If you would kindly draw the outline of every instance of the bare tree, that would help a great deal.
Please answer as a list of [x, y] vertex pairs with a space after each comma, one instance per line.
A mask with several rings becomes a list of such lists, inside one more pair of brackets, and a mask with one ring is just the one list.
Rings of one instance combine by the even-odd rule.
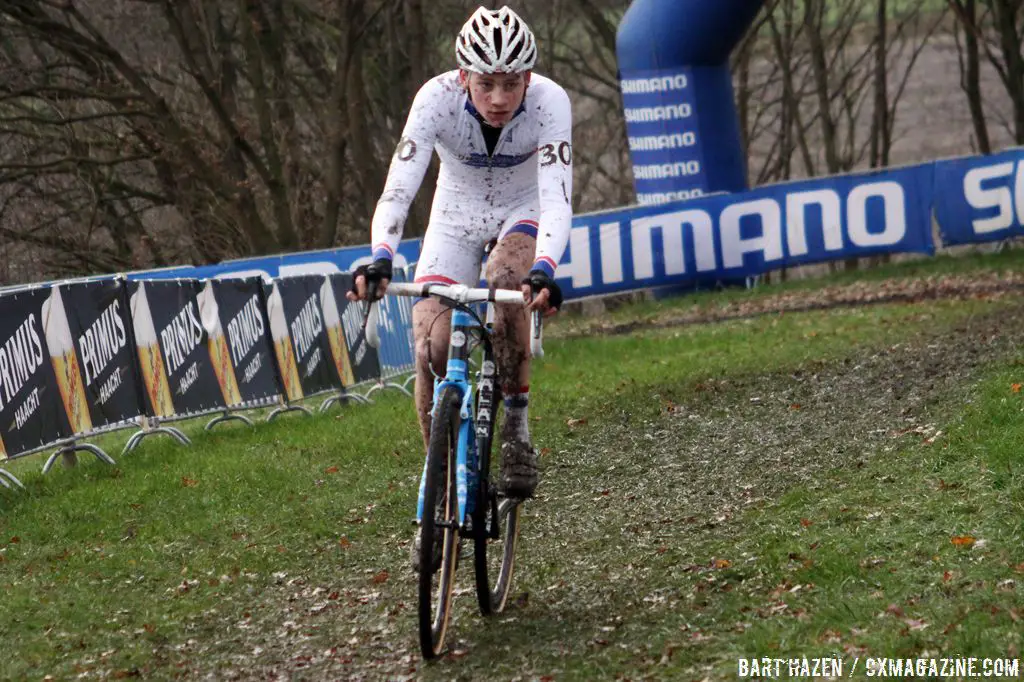
[[[414, 94], [429, 77], [454, 67], [454, 33], [478, 3], [470, 0], [106, 0], [0, 0], [0, 260], [3, 281], [133, 269], [366, 242], [373, 210]], [[900, 141], [918, 125], [901, 107], [920, 55], [929, 50], [944, 16], [924, 0], [831, 1], [770, 0], [732, 58], [741, 131], [752, 184], [891, 164], [894, 153], [909, 156]], [[542, 46], [538, 70], [565, 85], [574, 102], [575, 207], [581, 211], [629, 204], [635, 195], [618, 76], [615, 33], [630, 0], [523, 0], [516, 8], [528, 17]], [[946, 0], [957, 20], [962, 80], [978, 147], [985, 152], [1008, 131], [1019, 144], [1024, 133], [1024, 11], [1019, 0]], [[423, 233], [436, 173], [436, 161], [409, 213], [406, 236]]]
[[1016, 144], [1024, 144], [1024, 48], [1021, 43], [1024, 36], [1024, 4], [1019, 0], [980, 0], [982, 10], [979, 14], [976, 0], [946, 0], [957, 18], [961, 29], [963, 42], [958, 44], [960, 55], [962, 85], [969, 104], [978, 145], [982, 151], [991, 151], [980, 83], [980, 52], [984, 53], [987, 60], [997, 73], [1011, 104], [1011, 118], [1003, 123], [1011, 133]]
[[947, 0], [957, 19], [960, 29], [956, 34], [960, 73], [960, 84], [966, 96], [973, 126], [977, 150], [984, 154], [991, 153], [992, 149], [989, 137], [980, 80], [980, 57], [978, 21], [976, 0]]

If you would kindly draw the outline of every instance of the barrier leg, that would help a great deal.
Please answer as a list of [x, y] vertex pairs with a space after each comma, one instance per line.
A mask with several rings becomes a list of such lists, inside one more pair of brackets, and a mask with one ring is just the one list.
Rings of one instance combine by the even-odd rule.
[[9, 489], [12, 487], [11, 482], [18, 487], [24, 489], [24, 485], [11, 473], [0, 467], [0, 484]]
[[71, 442], [61, 447], [51, 454], [44, 465], [42, 471], [43, 474], [48, 473], [56, 461], [58, 457], [70, 455], [79, 451], [90, 452], [101, 461], [108, 465], [115, 466], [116, 462], [100, 448], [94, 444], [88, 443]]
[[161, 433], [169, 435], [184, 445], [191, 446], [191, 441], [187, 436], [177, 428], [169, 426], [154, 426], [146, 425], [130, 437], [121, 454], [126, 454], [134, 449], [145, 437], [156, 434]]
[[233, 420], [239, 420], [251, 427], [255, 427], [251, 419], [242, 414], [225, 410], [225, 411], [213, 419], [205, 425], [204, 430], [209, 431], [217, 424], [220, 423]]
[[267, 422], [271, 421], [280, 414], [295, 411], [300, 411], [312, 417], [314, 413], [303, 405], [296, 405], [283, 401], [278, 406], [267, 415]]
[[342, 391], [337, 394], [330, 396], [323, 401], [320, 406], [318, 411], [322, 413], [326, 412], [329, 407], [335, 403], [340, 403], [344, 401], [351, 401], [364, 404], [371, 404], [372, 402], [365, 396], [355, 393]]
[[387, 388], [392, 388], [397, 390], [409, 397], [412, 397], [412, 393], [403, 384], [401, 384], [390, 381], [381, 380], [367, 391], [366, 396], [367, 398], [378, 390], [383, 390]]

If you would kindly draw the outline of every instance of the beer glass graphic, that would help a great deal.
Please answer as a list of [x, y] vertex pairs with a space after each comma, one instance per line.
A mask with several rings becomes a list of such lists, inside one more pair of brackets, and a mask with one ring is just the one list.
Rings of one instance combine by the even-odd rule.
[[220, 321], [218, 305], [216, 301], [212, 281], [207, 281], [198, 298], [201, 319], [208, 336], [208, 349], [215, 373], [226, 405], [231, 406], [241, 404], [242, 401], [226, 338]]
[[164, 364], [149, 305], [144, 282], [140, 282], [138, 289], [131, 297], [130, 306], [143, 381], [155, 416], [166, 417], [175, 414], [167, 373]]
[[271, 293], [268, 297], [267, 308], [272, 339], [280, 370], [281, 377], [286, 396], [290, 400], [301, 400], [303, 396], [295, 355], [293, 350], [283, 306], [283, 300], [280, 293], [278, 282], [275, 282]]
[[355, 382], [354, 374], [351, 365], [346, 342], [344, 336], [339, 310], [330, 277], [325, 277], [320, 291], [324, 320], [331, 350], [335, 365], [344, 387], [352, 386]]
[[92, 423], [81, 372], [64, 304], [60, 286], [53, 286], [49, 296], [42, 306], [43, 327], [52, 362], [63, 404], [73, 433], [84, 433], [92, 430]]

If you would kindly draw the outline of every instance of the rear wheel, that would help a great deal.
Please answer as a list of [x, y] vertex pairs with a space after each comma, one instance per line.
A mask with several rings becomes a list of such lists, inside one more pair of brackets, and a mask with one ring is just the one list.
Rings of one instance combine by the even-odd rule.
[[[481, 481], [473, 519], [474, 561], [477, 595], [481, 612], [484, 616], [502, 612], [505, 607], [511, 588], [519, 526], [521, 506], [520, 500], [506, 498], [498, 493], [493, 483], [500, 475], [500, 458], [491, 456], [494, 448], [490, 447], [487, 453], [479, 453], [482, 465], [488, 467], [488, 476], [480, 476]], [[489, 446], [493, 433], [489, 435], [483, 447]], [[500, 405], [500, 395], [495, 402]]]
[[420, 643], [424, 658], [433, 659], [443, 651], [453, 599], [453, 590], [458, 548], [456, 481], [456, 455], [460, 416], [461, 397], [455, 388], [449, 387], [442, 394], [438, 402], [439, 407], [432, 421], [424, 495], [423, 516], [420, 529], [419, 618]]
[[[504, 610], [511, 589], [521, 510], [521, 501], [497, 495], [492, 490], [489, 501], [477, 503], [486, 506], [482, 515], [487, 519], [474, 520], [474, 552], [477, 594], [481, 613], [487, 615], [499, 613]], [[498, 537], [492, 537], [496, 528]]]

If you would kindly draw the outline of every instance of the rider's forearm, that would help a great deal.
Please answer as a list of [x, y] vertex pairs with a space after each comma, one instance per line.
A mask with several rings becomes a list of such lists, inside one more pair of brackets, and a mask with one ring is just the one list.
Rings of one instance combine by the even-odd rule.
[[539, 224], [536, 248], [535, 259], [532, 269], [540, 269], [546, 272], [549, 276], [554, 277], [554, 273], [567, 245], [571, 226], [572, 214], [571, 205], [563, 203], [542, 210]]
[[402, 138], [406, 141], [400, 144], [392, 163], [385, 188], [379, 200], [373, 217], [371, 229], [371, 238], [374, 259], [383, 258], [392, 259], [400, 241], [411, 203], [419, 188], [429, 162], [431, 149], [415, 155], [422, 158], [402, 159], [402, 145], [410, 146], [409, 138]]
[[372, 220], [371, 235], [374, 258], [385, 258], [392, 259], [400, 241], [410, 206], [422, 182], [430, 162], [436, 137], [436, 122], [430, 114], [434, 106], [434, 102], [442, 93], [437, 79], [433, 79], [422, 87], [415, 98], [401, 138], [393, 155], [384, 191], [379, 200]]
[[552, 278], [568, 242], [572, 218], [572, 186], [573, 172], [571, 134], [572, 122], [571, 105], [567, 94], [559, 88], [544, 104], [548, 119], [543, 127], [545, 134], [540, 141], [538, 155], [539, 222], [534, 269], [542, 269]]
[[572, 164], [555, 163], [541, 169], [540, 178], [540, 211], [534, 268], [544, 270], [552, 278], [567, 245], [571, 228], [572, 216]]
[[374, 214], [371, 231], [372, 249], [374, 261], [381, 258], [392, 260], [397, 249], [402, 236], [404, 224], [408, 213], [409, 205], [400, 205], [396, 202], [386, 202], [383, 195]]

